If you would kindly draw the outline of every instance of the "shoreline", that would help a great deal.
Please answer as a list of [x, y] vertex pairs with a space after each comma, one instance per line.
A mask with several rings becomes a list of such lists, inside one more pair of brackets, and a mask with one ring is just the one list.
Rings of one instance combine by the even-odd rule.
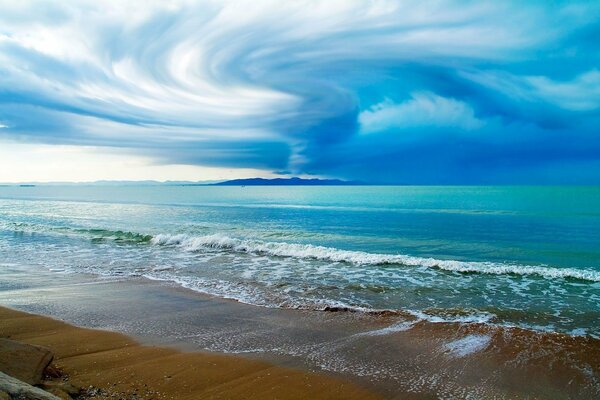
[[505, 328], [473, 323], [468, 324], [406, 320], [403, 316], [337, 312], [316, 312], [258, 307], [200, 293], [170, 283], [130, 277], [107, 279], [92, 275], [55, 273], [34, 267], [12, 266], [3, 274], [4, 291], [0, 290], [0, 304], [15, 309], [56, 318], [78, 326], [122, 333], [148, 347], [226, 357], [283, 368], [354, 384], [384, 398], [429, 398], [443, 396], [462, 398], [468, 395], [484, 398], [560, 398], [586, 399], [600, 396], [600, 386], [596, 378], [600, 370], [600, 341], [595, 339], [534, 332], [518, 328]]
[[143, 345], [128, 336], [119, 333], [78, 327], [44, 316], [27, 313], [0, 306], [0, 337], [31, 344], [46, 346], [55, 353], [55, 366], [69, 376], [70, 383], [81, 388], [92, 386], [99, 389], [102, 394], [96, 398], [110, 398], [115, 395], [125, 398], [196, 399], [204, 398], [219, 399], [266, 399], [270, 398], [285, 399], [379, 399], [379, 396], [353, 383], [325, 375], [272, 365], [268, 363], [230, 355], [198, 352], [185, 352], [168, 347]]

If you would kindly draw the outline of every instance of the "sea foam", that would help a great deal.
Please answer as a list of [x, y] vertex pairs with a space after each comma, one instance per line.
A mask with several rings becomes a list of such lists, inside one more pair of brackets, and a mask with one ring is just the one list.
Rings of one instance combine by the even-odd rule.
[[491, 341], [491, 337], [487, 335], [476, 334], [472, 334], [446, 344], [444, 348], [446, 352], [455, 357], [461, 358], [473, 353], [481, 351], [488, 347]]

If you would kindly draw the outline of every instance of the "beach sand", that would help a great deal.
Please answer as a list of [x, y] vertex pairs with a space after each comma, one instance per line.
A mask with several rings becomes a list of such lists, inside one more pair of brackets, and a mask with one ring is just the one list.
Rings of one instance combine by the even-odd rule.
[[80, 274], [61, 274], [46, 272], [39, 268], [15, 269], [4, 271], [0, 289], [0, 305], [25, 312], [49, 316], [88, 329], [76, 328], [54, 320], [5, 309], [0, 312], [0, 336], [28, 343], [46, 345], [57, 354], [57, 362], [76, 384], [85, 387], [92, 385], [107, 392], [106, 398], [230, 398], [369, 399], [379, 395], [389, 399], [442, 398], [553, 399], [599, 399], [600, 340], [478, 323], [434, 323], [391, 313], [376, 314], [345, 312], [320, 312], [258, 307], [202, 294], [169, 283], [138, 278], [109, 279]]
[[127, 336], [118, 333], [77, 327], [46, 317], [0, 307], [0, 336], [25, 343], [46, 346], [55, 353], [54, 365], [68, 375], [70, 384], [83, 388], [94, 387], [99, 395], [93, 398], [178, 399], [378, 399], [378, 396], [352, 383], [328, 376], [277, 366], [264, 362], [226, 355], [198, 352], [183, 352], [170, 348], [142, 345]]

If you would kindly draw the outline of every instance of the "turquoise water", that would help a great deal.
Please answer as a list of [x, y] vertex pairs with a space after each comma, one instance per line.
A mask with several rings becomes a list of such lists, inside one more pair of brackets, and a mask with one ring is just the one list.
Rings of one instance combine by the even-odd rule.
[[170, 281], [197, 291], [261, 306], [322, 310], [343, 308], [360, 311], [398, 310], [429, 320], [478, 321], [600, 337], [600, 187], [215, 187], [193, 186], [58, 186], [12, 187], [0, 187], [0, 262], [49, 269], [58, 273], [90, 273], [114, 276], [139, 276]]

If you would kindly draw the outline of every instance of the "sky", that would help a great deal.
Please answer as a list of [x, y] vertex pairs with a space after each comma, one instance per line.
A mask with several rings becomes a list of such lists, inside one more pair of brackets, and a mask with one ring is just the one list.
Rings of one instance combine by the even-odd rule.
[[600, 184], [600, 1], [457, 1], [343, 0], [63, 1], [0, 0], [0, 182], [124, 180], [208, 180], [253, 177], [328, 177], [386, 184]]

